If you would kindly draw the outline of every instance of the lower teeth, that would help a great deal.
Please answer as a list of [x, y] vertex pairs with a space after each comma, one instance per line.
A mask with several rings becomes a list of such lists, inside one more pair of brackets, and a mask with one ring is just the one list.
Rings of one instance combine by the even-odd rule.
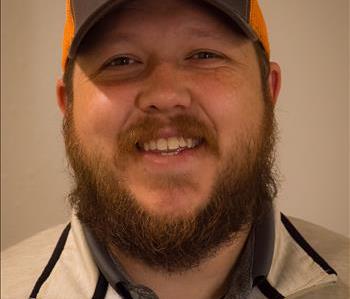
[[172, 156], [176, 155], [181, 151], [176, 151], [178, 152], [161, 152], [161, 155], [166, 156]]

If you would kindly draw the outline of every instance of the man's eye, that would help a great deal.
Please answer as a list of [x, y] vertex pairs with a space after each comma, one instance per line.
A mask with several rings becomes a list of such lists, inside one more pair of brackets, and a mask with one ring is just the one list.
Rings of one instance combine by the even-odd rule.
[[134, 59], [130, 57], [126, 56], [121, 56], [112, 59], [108, 61], [103, 65], [106, 67], [114, 67], [125, 66], [137, 63], [138, 62]]
[[221, 57], [217, 54], [212, 52], [203, 51], [201, 52], [196, 53], [190, 57], [193, 59], [214, 59], [219, 58]]

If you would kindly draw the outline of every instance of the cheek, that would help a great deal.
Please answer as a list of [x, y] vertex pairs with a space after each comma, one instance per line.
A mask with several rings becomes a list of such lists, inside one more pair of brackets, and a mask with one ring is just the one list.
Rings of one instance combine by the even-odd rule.
[[119, 91], [118, 93], [115, 89], [109, 88], [104, 89], [98, 88], [90, 82], [84, 81], [81, 83], [77, 83], [74, 90], [74, 96], [73, 113], [74, 123], [77, 135], [86, 146], [93, 149], [102, 147], [106, 150], [112, 150], [113, 145], [117, 134], [124, 129], [131, 110], [130, 100], [128, 100], [131, 96], [125, 92]]
[[260, 79], [256, 74], [251, 76], [248, 72], [238, 75], [232, 74], [232, 71], [223, 71], [216, 73], [215, 80], [199, 81], [196, 82], [204, 82], [198, 90], [197, 98], [200, 99], [201, 108], [206, 114], [210, 121], [215, 127], [219, 136], [219, 141], [222, 146], [225, 147], [232, 143], [235, 139], [246, 138], [249, 136], [254, 136], [259, 133], [261, 121], [263, 116], [264, 104], [261, 89]]

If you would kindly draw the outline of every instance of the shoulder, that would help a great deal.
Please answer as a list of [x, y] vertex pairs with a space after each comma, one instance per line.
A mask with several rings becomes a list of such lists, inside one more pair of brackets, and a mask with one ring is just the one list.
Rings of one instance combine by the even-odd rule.
[[28, 298], [33, 287], [36, 281], [45, 267], [65, 226], [66, 225], [62, 224], [41, 232], [1, 252], [1, 266], [2, 270], [1, 281], [1, 298], [5, 299], [20, 298]]
[[338, 279], [336, 285], [327, 285], [321, 288], [315, 288], [315, 291], [311, 290], [307, 294], [296, 297], [297, 298], [321, 299], [322, 298], [348, 298], [349, 294], [349, 258], [350, 242], [349, 238], [324, 228], [320, 226], [297, 218], [289, 217], [289, 219], [303, 237], [316, 252], [337, 272]]

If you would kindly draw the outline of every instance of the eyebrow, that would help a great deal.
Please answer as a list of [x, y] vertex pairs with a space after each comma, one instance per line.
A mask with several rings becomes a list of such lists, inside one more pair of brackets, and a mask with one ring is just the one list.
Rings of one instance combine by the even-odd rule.
[[115, 33], [117, 34], [113, 34], [107, 38], [114, 43], [125, 42], [132, 42], [138, 39], [138, 34], [132, 33]]
[[206, 38], [223, 41], [224, 40], [225, 40], [224, 36], [221, 34], [216, 34], [204, 29], [196, 27], [189, 27], [184, 30], [184, 35], [189, 35], [187, 36], [202, 38]]
[[[181, 35], [191, 37], [203, 38], [216, 40], [221, 41], [227, 41], [227, 39], [221, 34], [213, 33], [207, 30], [201, 28], [195, 27], [191, 27], [184, 29], [181, 33]], [[109, 40], [114, 43], [127, 42], [134, 42], [139, 38], [138, 34], [134, 33], [127, 33], [119, 32], [109, 36], [108, 39]]]
[[[103, 31], [96, 28], [95, 34], [92, 34], [89, 42], [85, 43], [86, 42], [82, 43], [81, 48], [81, 52], [89, 51], [95, 47], [90, 45], [98, 44], [98, 40], [105, 36], [104, 42], [115, 44], [126, 43], [137, 43], [139, 39], [139, 34], [132, 32], [123, 31], [115, 32], [112, 27], [106, 28], [108, 29]], [[179, 34], [183, 36], [188, 37], [189, 40], [193, 38], [212, 40], [227, 44], [233, 41], [228, 40], [227, 36], [219, 31], [207, 30], [201, 26], [193, 26], [193, 25], [182, 29]], [[236, 35], [232, 32], [231, 38], [235, 40], [235, 35], [240, 41], [241, 37], [238, 35]], [[86, 46], [82, 45], [86, 44]]]
[[132, 33], [114, 32], [111, 30], [107, 30], [103, 32], [101, 32], [97, 31], [97, 35], [96, 33], [87, 37], [82, 43], [80, 46], [80, 53], [88, 53], [93, 50], [97, 48], [101, 44], [101, 40], [103, 43], [114, 44], [129, 43], [136, 42], [138, 37], [138, 34]]
[[184, 29], [184, 32], [190, 35], [198, 37], [203, 37], [208, 38], [206, 37], [212, 38], [216, 38], [220, 35], [215, 35], [206, 30], [202, 29], [203, 28], [193, 27], [189, 27], [188, 29], [187, 27], [185, 31]]

